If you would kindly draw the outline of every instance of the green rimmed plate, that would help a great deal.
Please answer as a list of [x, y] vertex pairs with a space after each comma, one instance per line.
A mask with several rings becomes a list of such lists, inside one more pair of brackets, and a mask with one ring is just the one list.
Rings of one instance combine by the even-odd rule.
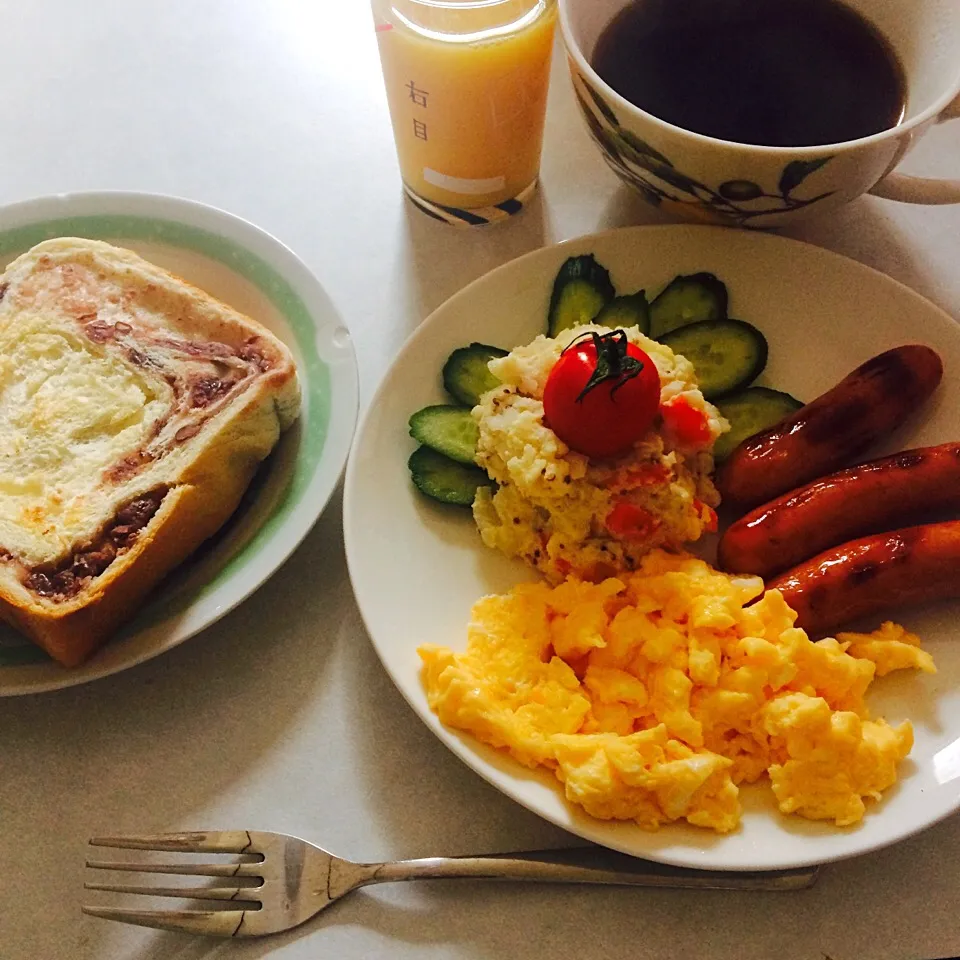
[[56, 236], [77, 236], [108, 241], [131, 249], [262, 322], [289, 345], [296, 359], [303, 393], [301, 417], [264, 464], [231, 523], [163, 585], [135, 619], [84, 666], [66, 671], [8, 628], [0, 624], [0, 696], [40, 692], [87, 682], [119, 671], [156, 656], [201, 631], [249, 596], [282, 564], [318, 519], [340, 478], [353, 435], [358, 403], [357, 368], [350, 334], [317, 279], [288, 248], [250, 223], [213, 208], [186, 200], [145, 194], [109, 192], [44, 197], [0, 208], [0, 268], [38, 242]]

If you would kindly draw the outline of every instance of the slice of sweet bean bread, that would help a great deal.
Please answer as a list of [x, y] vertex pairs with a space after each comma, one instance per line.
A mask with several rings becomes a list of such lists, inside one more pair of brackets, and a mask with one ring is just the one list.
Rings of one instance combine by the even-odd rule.
[[98, 241], [63, 237], [41, 243], [11, 263], [0, 278], [0, 615], [67, 667], [80, 663], [140, 606], [153, 587], [229, 519], [259, 465], [299, 414], [300, 394], [294, 362], [287, 348], [259, 323], [129, 251]]

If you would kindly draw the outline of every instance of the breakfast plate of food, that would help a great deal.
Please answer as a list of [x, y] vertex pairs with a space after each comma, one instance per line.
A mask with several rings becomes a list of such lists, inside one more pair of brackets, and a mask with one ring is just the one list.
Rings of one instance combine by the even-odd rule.
[[349, 332], [310, 270], [280, 242], [243, 220], [201, 204], [144, 194], [102, 193], [43, 198], [0, 208], [0, 429], [5, 437], [0, 472], [0, 696], [52, 690], [106, 676], [155, 656], [204, 629], [253, 593], [289, 556], [323, 510], [340, 477], [353, 435], [357, 406], [356, 364]]
[[507, 795], [572, 833], [623, 852], [682, 866], [718, 869], [780, 869], [853, 856], [908, 836], [960, 808], [960, 652], [955, 637], [960, 595], [960, 333], [951, 317], [901, 284], [847, 258], [795, 241], [710, 227], [662, 226], [619, 229], [537, 250], [480, 278], [434, 312], [412, 336], [380, 385], [357, 434], [345, 481], [344, 528], [349, 570], [364, 622], [383, 665], [415, 712], [455, 754]]

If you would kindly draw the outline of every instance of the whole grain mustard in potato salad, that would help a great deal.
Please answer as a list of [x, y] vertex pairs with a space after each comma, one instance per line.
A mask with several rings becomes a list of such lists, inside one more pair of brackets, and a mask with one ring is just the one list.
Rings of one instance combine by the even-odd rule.
[[[614, 331], [591, 324], [560, 332], [555, 338], [541, 336], [488, 365], [500, 385], [483, 395], [473, 414], [479, 430], [475, 459], [497, 486], [480, 488], [472, 508], [484, 544], [530, 563], [555, 583], [571, 573], [592, 580], [635, 568], [644, 554], [657, 545], [676, 546], [698, 540], [705, 531], [715, 530], [719, 497], [711, 479], [713, 443], [729, 426], [699, 390], [691, 362], [643, 334], [637, 327]], [[569, 447], [553, 428], [544, 400], [551, 374], [579, 343], [593, 339], [635, 346], [655, 368], [653, 406], [639, 436], [617, 457], [590, 457]], [[615, 399], [634, 387], [628, 376], [615, 386]], [[595, 432], [605, 427], [597, 417]]]
[[550, 768], [564, 785], [567, 798], [597, 818], [632, 820], [649, 829], [677, 819], [725, 833], [735, 829], [740, 819], [739, 784], [768, 779], [781, 812], [848, 825], [860, 821], [870, 803], [897, 780], [897, 765], [910, 751], [914, 737], [909, 721], [894, 727], [870, 716], [863, 697], [875, 677], [904, 667], [934, 673], [933, 661], [914, 636], [890, 622], [872, 634], [847, 633], [815, 643], [794, 625], [795, 615], [777, 591], [765, 592], [760, 578], [730, 576], [691, 556], [655, 549], [638, 562], [636, 571], [593, 584], [573, 577], [558, 585], [522, 584], [506, 595], [485, 597], [475, 605], [464, 654], [434, 645], [419, 649], [428, 701], [443, 722], [506, 751], [525, 766]]

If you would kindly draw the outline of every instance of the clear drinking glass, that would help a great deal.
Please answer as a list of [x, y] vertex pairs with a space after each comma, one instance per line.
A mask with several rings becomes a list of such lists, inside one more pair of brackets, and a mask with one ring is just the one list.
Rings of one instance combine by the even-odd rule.
[[482, 223], [516, 214], [535, 188], [538, 177], [556, 12], [554, 0], [373, 0], [374, 19], [404, 189], [419, 208], [450, 222]]

